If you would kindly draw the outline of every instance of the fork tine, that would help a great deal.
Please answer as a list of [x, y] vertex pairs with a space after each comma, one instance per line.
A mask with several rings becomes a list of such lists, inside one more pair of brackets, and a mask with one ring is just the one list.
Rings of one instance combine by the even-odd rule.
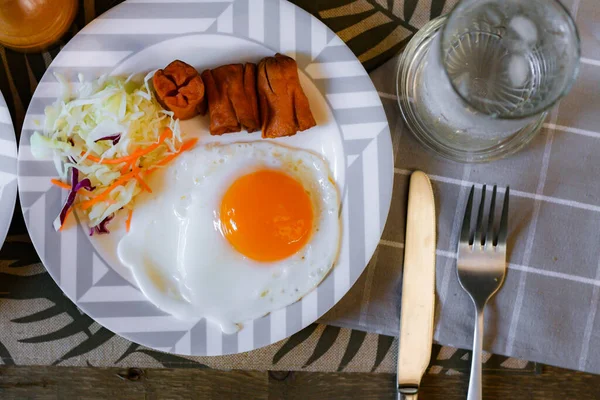
[[463, 222], [461, 230], [460, 242], [468, 242], [470, 245], [470, 226], [472, 207], [474, 192], [474, 184], [470, 191], [470, 192], [466, 206]]
[[495, 205], [497, 190], [497, 185], [494, 185], [491, 199], [490, 210], [488, 220], [488, 226], [485, 241], [493, 244], [494, 236], [493, 232], [493, 228], [495, 212]]
[[484, 243], [483, 219], [484, 208], [485, 206], [486, 189], [486, 185], [484, 184], [482, 189], [482, 193], [478, 213], [473, 242], [478, 241], [483, 245]]
[[508, 225], [509, 200], [509, 187], [507, 187], [504, 196], [503, 206], [498, 235], [496, 240], [495, 245], [506, 245]]

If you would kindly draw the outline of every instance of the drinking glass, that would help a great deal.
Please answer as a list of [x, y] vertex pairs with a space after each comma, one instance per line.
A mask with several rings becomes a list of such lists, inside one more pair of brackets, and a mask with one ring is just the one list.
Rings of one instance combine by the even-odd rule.
[[489, 161], [509, 155], [520, 149], [531, 140], [541, 127], [549, 109], [570, 90], [578, 73], [580, 50], [579, 38], [576, 27], [567, 10], [556, 0], [461, 0], [450, 14], [431, 21], [411, 40], [399, 61], [397, 73], [397, 89], [399, 105], [406, 123], [421, 143], [438, 154], [457, 161], [468, 162]]

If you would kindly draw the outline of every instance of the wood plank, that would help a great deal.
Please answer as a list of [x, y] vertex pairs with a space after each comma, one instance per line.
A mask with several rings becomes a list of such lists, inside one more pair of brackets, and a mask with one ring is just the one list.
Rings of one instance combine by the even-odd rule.
[[125, 370], [117, 368], [51, 367], [17, 367], [0, 367], [0, 399], [40, 399], [44, 400], [65, 399], [113, 399], [126, 400], [149, 399], [266, 399], [268, 392], [268, 376], [266, 372], [239, 371], [220, 371], [204, 369], [135, 369]]
[[[485, 399], [538, 400], [562, 400], [566, 399], [591, 400], [600, 398], [600, 376], [545, 366], [541, 374], [523, 373], [509, 371], [500, 373], [484, 373], [483, 391]], [[270, 375], [269, 388], [269, 399], [281, 399], [290, 400], [315, 398], [342, 399], [358, 398], [365, 399], [393, 399], [396, 394], [394, 374], [344, 373], [322, 373], [292, 372], [284, 379], [277, 379]], [[424, 377], [419, 397], [430, 400], [465, 400], [468, 384], [468, 375], [439, 375], [431, 374]]]
[[[394, 374], [293, 372], [221, 371], [205, 369], [136, 369], [102, 368], [22, 366], [12, 367], [1, 366], [0, 371], [0, 398], [5, 399], [125, 399], [266, 399], [272, 400], [329, 399], [395, 399]], [[545, 366], [540, 374], [526, 373], [516, 371], [484, 373], [484, 395], [485, 399], [538, 400], [562, 400], [566, 399], [591, 400], [600, 398], [600, 376]], [[468, 375], [449, 375], [429, 374], [424, 377], [420, 398], [431, 400], [464, 400], [467, 391]]]
[[269, 400], [290, 400], [323, 399], [333, 400], [342, 399], [359, 399], [363, 400], [386, 399], [395, 399], [396, 393], [395, 380], [393, 374], [349, 373], [329, 373], [307, 372], [290, 372], [286, 379], [281, 380], [273, 378], [273, 374], [269, 374]]

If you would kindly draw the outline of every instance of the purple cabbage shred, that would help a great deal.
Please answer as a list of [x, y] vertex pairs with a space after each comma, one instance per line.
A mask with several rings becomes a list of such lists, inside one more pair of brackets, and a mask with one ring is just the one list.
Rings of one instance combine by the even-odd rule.
[[84, 188], [91, 191], [95, 188], [91, 186], [91, 182], [87, 177], [79, 182], [79, 172], [77, 168], [72, 168], [71, 170], [72, 174], [71, 179], [71, 190], [68, 195], [65, 203], [60, 213], [60, 220], [61, 226], [63, 225], [68, 211], [74, 203], [76, 196], [77, 191], [82, 188]]
[[112, 140], [112, 144], [115, 145], [118, 143], [121, 137], [121, 134], [114, 134], [116, 135], [111, 135], [100, 138], [94, 141], [96, 142], [106, 140]]
[[90, 228], [90, 231], [89, 236], [93, 236], [94, 233], [99, 234], [109, 234], [110, 232], [108, 229], [107, 224], [114, 218], [114, 214], [111, 215], [107, 217], [101, 222], [97, 226]]

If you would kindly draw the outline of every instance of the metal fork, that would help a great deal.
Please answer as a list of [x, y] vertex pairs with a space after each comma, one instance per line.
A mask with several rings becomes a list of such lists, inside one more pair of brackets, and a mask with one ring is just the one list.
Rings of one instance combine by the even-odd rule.
[[467, 400], [480, 400], [482, 396], [482, 348], [484, 321], [484, 308], [489, 299], [496, 293], [503, 283], [506, 272], [506, 248], [509, 201], [509, 187], [505, 191], [500, 223], [498, 230], [494, 236], [494, 215], [497, 187], [493, 187], [489, 216], [486, 230], [484, 230], [484, 211], [486, 191], [486, 184], [483, 188], [474, 233], [470, 230], [475, 186], [472, 187], [467, 203], [458, 248], [457, 268], [459, 281], [464, 290], [469, 294], [475, 306], [476, 314], [471, 370]]

